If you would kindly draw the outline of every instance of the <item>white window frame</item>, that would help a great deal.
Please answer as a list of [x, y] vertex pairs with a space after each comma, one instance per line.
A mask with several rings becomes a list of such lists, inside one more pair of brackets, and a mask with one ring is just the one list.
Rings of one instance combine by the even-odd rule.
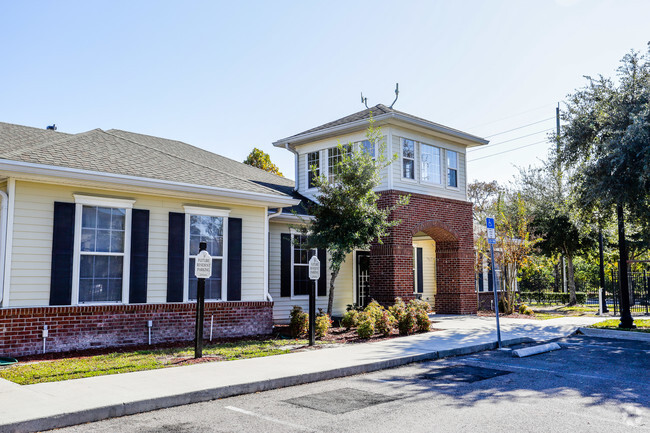
[[[443, 180], [445, 177], [443, 174], [443, 160], [442, 162], [444, 152], [442, 148], [426, 143], [420, 143], [420, 178], [420, 182], [428, 185], [443, 186]], [[424, 161], [422, 157], [424, 150], [424, 146], [428, 146], [433, 148], [438, 149], [438, 155], [439, 161], [438, 165], [439, 171], [439, 177], [440, 181], [438, 182], [426, 180], [423, 178], [423, 174], [422, 165]]]
[[[310, 265], [299, 264], [295, 264], [295, 237], [302, 235], [296, 231], [292, 230], [291, 233], [291, 300], [302, 300], [309, 299], [309, 295], [295, 295], [294, 284], [295, 270], [295, 266], [308, 266]], [[316, 256], [318, 255], [318, 251], [315, 247], [310, 250], [316, 251]], [[316, 298], [318, 298], [318, 291], [316, 287]]]
[[222, 263], [222, 285], [221, 289], [222, 299], [219, 300], [206, 298], [206, 301], [215, 302], [227, 302], [227, 268], [228, 260], [227, 256], [228, 246], [228, 222], [230, 213], [230, 209], [222, 209], [192, 206], [184, 206], [185, 214], [184, 274], [183, 293], [183, 302], [197, 302], [189, 299], [189, 279], [190, 271], [194, 271], [189, 269], [190, 258], [195, 257], [189, 255], [190, 243], [190, 216], [195, 215], [217, 217], [223, 217], [223, 252], [221, 257]]
[[[460, 182], [459, 181], [459, 170], [460, 162], [459, 160], [460, 156], [460, 152], [448, 149], [445, 149], [445, 180], [446, 180], [445, 184], [446, 188], [458, 190]], [[448, 152], [452, 152], [456, 154], [456, 168], [450, 168], [448, 162]], [[449, 170], [456, 170], [456, 186], [449, 185]]]
[[[330, 183], [333, 183], [336, 179], [331, 178], [331, 176], [335, 176], [332, 170], [332, 166], [330, 163], [331, 158], [330, 157], [330, 151], [337, 149], [338, 151], [338, 146], [336, 146], [325, 149], [325, 157], [327, 164], [326, 163], [327, 169], [327, 173], [326, 171], [327, 178]], [[352, 153], [354, 148], [348, 144], [344, 144], [342, 150], [345, 152], [347, 146], [348, 148], [348, 153]], [[341, 158], [346, 154], [342, 153]]]
[[[73, 250], [73, 267], [72, 284], [71, 305], [97, 305], [120, 304], [128, 303], [130, 276], [131, 227], [132, 209], [136, 200], [100, 197], [78, 194], [73, 194], [75, 202], [75, 218]], [[122, 294], [121, 301], [96, 302], [79, 304], [79, 286], [80, 272], [81, 238], [83, 206], [90, 206], [125, 209], [124, 246], [124, 253], [101, 253], [101, 255], [113, 255], [118, 256], [123, 255], [122, 283]]]
[[[411, 139], [402, 137], [400, 143], [400, 171], [401, 179], [404, 181], [416, 183], [418, 182], [418, 178], [416, 175], [417, 160], [418, 150], [418, 141]], [[404, 174], [404, 160], [413, 160], [413, 178], [405, 177]], [[413, 158], [404, 157], [404, 143], [406, 140], [413, 142]]]
[[359, 152], [365, 153], [363, 147], [363, 142], [367, 141], [371, 144], [373, 145], [373, 150], [374, 154], [372, 157], [373, 161], [376, 160], [378, 153], [378, 144], [369, 140], [365, 139], [367, 140], [362, 140], [354, 143], [355, 147], [355, 149], [361, 151]]
[[305, 156], [306, 172], [306, 182], [307, 190], [314, 190], [317, 188], [314, 186], [310, 187], [309, 184], [310, 174], [310, 170], [309, 155], [315, 153], [318, 155], [318, 166], [319, 166], [318, 170], [317, 177], [322, 175], [323, 171], [322, 156], [320, 150], [311, 152], [307, 152]]

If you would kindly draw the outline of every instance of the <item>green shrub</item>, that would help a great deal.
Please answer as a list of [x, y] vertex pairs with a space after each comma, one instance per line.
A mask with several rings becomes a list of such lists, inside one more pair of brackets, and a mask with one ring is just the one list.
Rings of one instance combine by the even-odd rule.
[[315, 335], [319, 338], [325, 337], [332, 324], [332, 320], [330, 318], [327, 314], [322, 314], [317, 316], [315, 320]]
[[375, 321], [379, 320], [382, 315], [383, 311], [385, 311], [383, 306], [380, 305], [377, 301], [373, 300], [365, 307], [364, 311], [371, 315]]
[[349, 329], [357, 326], [358, 318], [358, 311], [353, 309], [346, 311], [341, 320], [341, 326], [343, 326], [346, 330], [350, 330]]
[[431, 322], [426, 311], [417, 311], [416, 309], [415, 314], [416, 325], [418, 332], [427, 332], [430, 330]]
[[358, 316], [357, 335], [358, 333], [359, 338], [365, 339], [370, 338], [374, 334], [375, 330], [375, 326], [374, 319], [371, 314], [365, 312], [361, 312]]
[[375, 320], [375, 327], [376, 331], [384, 336], [389, 336], [395, 324], [395, 320], [391, 313], [383, 309], [382, 312], [378, 319]]
[[416, 313], [414, 309], [405, 309], [404, 313], [400, 317], [397, 321], [397, 325], [400, 335], [408, 335], [413, 333], [415, 329], [416, 323]]
[[424, 312], [425, 314], [429, 312], [431, 308], [429, 303], [423, 300], [419, 299], [413, 299], [408, 303], [408, 307], [413, 309], [417, 312]]
[[534, 315], [534, 311], [528, 306], [525, 304], [521, 304], [518, 309], [518, 311], [520, 314], [529, 315]]
[[[570, 299], [570, 293], [552, 292], [547, 291], [543, 292], [536, 292], [520, 291], [519, 296], [522, 300], [529, 301], [535, 301], [539, 303], [554, 304], [552, 303], [561, 304], [568, 304]], [[576, 292], [576, 299], [579, 304], [584, 304], [587, 300], [587, 293], [583, 292]]]
[[298, 338], [306, 334], [308, 330], [309, 324], [309, 318], [308, 314], [304, 312], [300, 306], [294, 306], [290, 313], [290, 322], [289, 327], [292, 338]]
[[401, 298], [399, 298], [399, 297], [395, 299], [395, 303], [391, 306], [389, 307], [389, 311], [397, 321], [400, 321], [402, 316], [406, 313], [406, 305]]

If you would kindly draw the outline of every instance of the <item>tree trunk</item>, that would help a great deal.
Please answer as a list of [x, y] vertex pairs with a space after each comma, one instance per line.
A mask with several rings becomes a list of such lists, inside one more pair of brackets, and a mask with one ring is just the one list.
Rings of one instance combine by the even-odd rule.
[[329, 291], [328, 299], [327, 314], [331, 319], [332, 316], [333, 305], [334, 293], [335, 281], [338, 275], [340, 269], [334, 269], [332, 270], [331, 275]]
[[630, 309], [629, 287], [627, 267], [627, 255], [626, 240], [624, 220], [624, 211], [623, 207], [620, 203], [617, 207], [618, 230], [619, 244], [619, 254], [620, 258], [619, 271], [620, 299], [620, 307], [621, 317], [619, 327], [629, 329], [635, 327], [631, 314]]
[[576, 291], [574, 273], [573, 256], [567, 253], [565, 256], [567, 260], [567, 281], [569, 293], [570, 294], [569, 303], [570, 306], [578, 304], [577, 303]]

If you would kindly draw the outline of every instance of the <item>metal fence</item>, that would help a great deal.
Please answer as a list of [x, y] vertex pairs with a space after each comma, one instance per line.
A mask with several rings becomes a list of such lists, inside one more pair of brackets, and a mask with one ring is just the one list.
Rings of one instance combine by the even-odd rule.
[[[629, 301], [631, 313], [650, 315], [650, 273], [645, 270], [640, 271], [631, 271], [628, 273], [629, 291]], [[608, 307], [613, 308], [615, 316], [620, 313], [620, 290], [618, 269], [612, 269], [610, 273], [606, 277], [605, 291]]]

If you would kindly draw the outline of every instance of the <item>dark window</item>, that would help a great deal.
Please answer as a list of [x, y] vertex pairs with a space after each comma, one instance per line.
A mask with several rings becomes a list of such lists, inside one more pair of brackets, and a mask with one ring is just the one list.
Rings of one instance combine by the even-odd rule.
[[320, 174], [320, 155], [318, 151], [316, 152], [312, 152], [307, 155], [307, 161], [308, 167], [307, 165], [308, 175], [308, 188], [312, 188], [315, 187], [314, 181]]

